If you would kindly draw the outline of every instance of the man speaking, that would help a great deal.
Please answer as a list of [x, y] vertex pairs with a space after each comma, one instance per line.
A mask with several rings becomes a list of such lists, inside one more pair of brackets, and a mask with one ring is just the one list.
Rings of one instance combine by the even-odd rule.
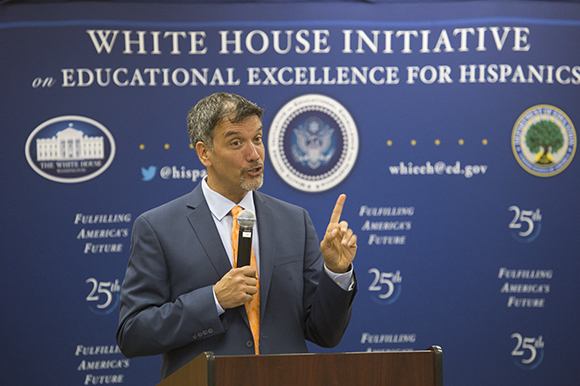
[[[219, 355], [277, 354], [307, 352], [306, 339], [324, 347], [333, 347], [339, 343], [348, 324], [357, 287], [352, 264], [357, 248], [357, 238], [340, 217], [346, 196], [339, 196], [320, 245], [308, 212], [303, 209], [258, 192], [263, 182], [265, 152], [261, 119], [264, 110], [236, 94], [216, 93], [198, 102], [188, 114], [188, 132], [201, 162], [207, 169], [207, 177], [190, 193], [143, 214], [136, 219], [132, 235], [131, 254], [121, 291], [120, 312], [117, 341], [122, 353], [128, 357], [163, 354], [161, 377], [165, 378], [206, 350]], [[238, 249], [238, 242], [244, 237], [251, 237], [251, 247]], [[238, 265], [238, 257], [250, 262]]]

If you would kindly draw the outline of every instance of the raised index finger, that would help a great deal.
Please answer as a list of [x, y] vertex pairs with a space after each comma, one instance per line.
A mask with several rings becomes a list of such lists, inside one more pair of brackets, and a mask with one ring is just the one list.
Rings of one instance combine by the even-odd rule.
[[346, 196], [345, 194], [341, 194], [338, 198], [332, 213], [330, 221], [330, 224], [338, 224], [341, 216], [345, 200], [346, 200]]

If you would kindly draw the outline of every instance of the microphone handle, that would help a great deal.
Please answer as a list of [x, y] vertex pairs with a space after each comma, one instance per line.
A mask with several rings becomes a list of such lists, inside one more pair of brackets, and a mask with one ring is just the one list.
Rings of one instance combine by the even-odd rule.
[[253, 233], [251, 227], [247, 228], [240, 227], [239, 233], [238, 246], [237, 267], [241, 267], [243, 266], [250, 265], [251, 256], [252, 240]]

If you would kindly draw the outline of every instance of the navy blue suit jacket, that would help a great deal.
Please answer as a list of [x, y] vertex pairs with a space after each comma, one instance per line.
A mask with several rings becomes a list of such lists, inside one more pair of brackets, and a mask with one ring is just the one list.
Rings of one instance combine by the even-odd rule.
[[[161, 377], [165, 378], [204, 351], [211, 351], [218, 355], [250, 355], [254, 353], [253, 342], [244, 306], [226, 310], [220, 317], [215, 306], [212, 286], [232, 268], [199, 184], [191, 193], [140, 215], [135, 221], [132, 236], [131, 255], [121, 291], [119, 326], [117, 332], [117, 342], [124, 355], [128, 357], [163, 354]], [[323, 271], [323, 262], [316, 233], [308, 213], [303, 209], [258, 192], [254, 192], [258, 231], [260, 235], [260, 354], [307, 352], [305, 338], [323, 347], [332, 347], [339, 343], [349, 322], [356, 288], [352, 291], [345, 291], [333, 282]]]

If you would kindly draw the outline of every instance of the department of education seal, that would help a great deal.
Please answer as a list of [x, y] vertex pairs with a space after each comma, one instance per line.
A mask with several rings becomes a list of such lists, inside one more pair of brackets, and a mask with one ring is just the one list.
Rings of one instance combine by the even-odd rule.
[[307, 192], [321, 192], [332, 188], [344, 180], [353, 168], [357, 157], [359, 144], [357, 128], [349, 112], [337, 101], [329, 97], [318, 94], [306, 94], [293, 99], [285, 104], [278, 112], [274, 118], [270, 128], [268, 144], [270, 159], [276, 171], [283, 180], [291, 186], [299, 190]]
[[537, 105], [525, 111], [515, 123], [512, 134], [512, 147], [514, 155], [519, 164], [528, 172], [534, 175], [542, 177], [548, 177], [556, 175], [565, 170], [572, 160], [575, 154], [577, 141], [575, 129], [569, 117], [562, 111], [554, 106], [546, 105]]

